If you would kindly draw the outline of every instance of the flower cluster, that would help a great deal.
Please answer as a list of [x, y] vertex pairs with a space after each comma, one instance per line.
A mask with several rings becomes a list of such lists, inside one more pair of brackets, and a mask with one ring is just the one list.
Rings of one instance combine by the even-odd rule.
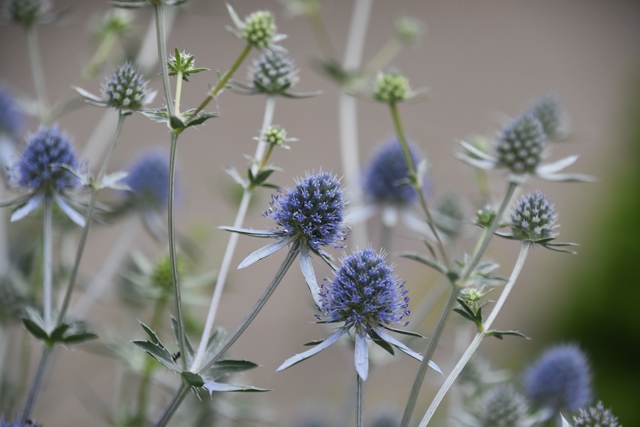
[[[399, 205], [407, 205], [417, 201], [417, 195], [414, 189], [407, 180], [409, 174], [409, 170], [401, 143], [396, 139], [382, 146], [375, 154], [364, 174], [363, 185], [364, 192], [367, 198], [377, 203]], [[420, 157], [417, 148], [409, 143], [409, 148], [414, 164], [420, 162]]]
[[519, 200], [511, 216], [511, 226], [514, 236], [517, 238], [535, 242], [541, 240], [555, 237], [555, 232], [557, 216], [554, 211], [554, 207], [542, 192], [537, 191], [525, 195]]
[[563, 345], [551, 349], [544, 353], [525, 373], [524, 383], [527, 394], [531, 401], [540, 407], [548, 407], [556, 413], [565, 410], [572, 412], [576, 411], [589, 403], [592, 397], [591, 382], [591, 375], [588, 360], [584, 353], [575, 345]]
[[515, 174], [532, 173], [535, 171], [541, 160], [546, 146], [546, 136], [543, 128], [539, 120], [534, 115], [524, 115], [514, 121], [504, 129], [498, 141], [496, 148], [498, 161], [498, 165], [506, 168]]
[[270, 12], [266, 11], [257, 11], [246, 17], [243, 28], [242, 29], [241, 38], [256, 48], [265, 48], [271, 44], [271, 40], [276, 33], [277, 28]]
[[267, 143], [274, 146], [283, 146], [287, 140], [287, 135], [285, 129], [279, 126], [270, 126], [266, 131], [262, 139]]
[[379, 73], [375, 82], [374, 95], [374, 99], [381, 102], [388, 103], [397, 103], [405, 100], [410, 96], [411, 90], [407, 78], [396, 72]]
[[616, 416], [613, 415], [611, 409], [606, 409], [600, 400], [597, 404], [586, 409], [580, 409], [579, 414], [574, 417], [574, 427], [621, 427]]
[[254, 61], [252, 69], [250, 71], [250, 79], [255, 89], [259, 92], [270, 95], [275, 95], [282, 94], [295, 85], [298, 81], [298, 70], [292, 60], [289, 56], [286, 49], [277, 46], [270, 49], [265, 49], [259, 58]]

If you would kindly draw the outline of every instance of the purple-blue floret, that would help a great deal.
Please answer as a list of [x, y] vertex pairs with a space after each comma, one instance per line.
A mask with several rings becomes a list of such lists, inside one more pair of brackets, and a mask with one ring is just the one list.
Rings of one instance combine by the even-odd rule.
[[80, 182], [72, 174], [60, 165], [65, 165], [70, 168], [77, 169], [78, 165], [77, 157], [71, 144], [66, 136], [58, 130], [56, 126], [48, 128], [43, 128], [29, 139], [27, 146], [15, 167], [16, 179], [17, 183], [20, 187], [46, 193], [61, 192], [67, 189], [76, 187]]
[[345, 258], [333, 281], [328, 286], [322, 285], [320, 294], [322, 301], [322, 308], [325, 314], [325, 322], [345, 322], [345, 326], [350, 327], [359, 325], [367, 328], [382, 325], [401, 324], [405, 327], [408, 322], [403, 322], [403, 318], [409, 315], [407, 291], [404, 287], [405, 282], [396, 280], [391, 267], [387, 265], [383, 256], [377, 254], [372, 248], [363, 250]]
[[24, 117], [17, 106], [14, 97], [6, 89], [0, 88], [0, 133], [7, 133], [13, 136], [16, 136], [20, 134], [24, 125]]
[[537, 405], [541, 407], [548, 407], [557, 412], [564, 410], [574, 412], [590, 403], [592, 398], [591, 375], [587, 356], [575, 345], [570, 344], [555, 347], [545, 352], [525, 373], [524, 382], [526, 391], [530, 399]]
[[[395, 139], [381, 147], [374, 155], [364, 175], [363, 189], [366, 196], [370, 201], [378, 203], [389, 203], [399, 205], [404, 205], [412, 203], [417, 200], [417, 195], [413, 187], [406, 181], [409, 174], [409, 169], [404, 154], [401, 143]], [[417, 148], [410, 144], [409, 147], [414, 164], [419, 163], [420, 157]]]
[[137, 201], [143, 204], [158, 207], [166, 207], [168, 203], [169, 162], [167, 154], [161, 151], [151, 151], [139, 159], [129, 170], [128, 175], [124, 178], [124, 183], [130, 187], [133, 195]]
[[341, 242], [345, 240], [349, 230], [343, 226], [343, 210], [345, 205], [340, 182], [329, 173], [320, 173], [309, 176], [297, 183], [296, 187], [285, 194], [280, 193], [273, 195], [269, 210], [264, 215], [274, 220], [278, 225], [275, 234], [298, 241], [319, 252], [321, 246], [343, 247]]

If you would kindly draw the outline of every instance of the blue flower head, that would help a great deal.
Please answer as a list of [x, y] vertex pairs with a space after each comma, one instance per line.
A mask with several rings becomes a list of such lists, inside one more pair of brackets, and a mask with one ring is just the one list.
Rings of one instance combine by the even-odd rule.
[[344, 322], [346, 327], [361, 327], [369, 329], [382, 325], [401, 324], [405, 327], [409, 322], [402, 322], [403, 318], [409, 315], [408, 305], [409, 299], [403, 282], [398, 281], [393, 275], [392, 268], [387, 265], [383, 256], [375, 253], [374, 249], [368, 248], [344, 259], [332, 282], [328, 286], [322, 285], [321, 290], [322, 306], [327, 322]]
[[282, 94], [295, 85], [298, 81], [298, 71], [288, 53], [286, 49], [277, 46], [270, 49], [265, 49], [259, 59], [254, 61], [250, 77], [254, 88], [258, 91], [270, 95]]
[[0, 89], [0, 133], [6, 133], [12, 136], [16, 136], [20, 134], [24, 126], [24, 116], [17, 107], [14, 97], [5, 89]]
[[[367, 198], [376, 203], [382, 203], [398, 205], [405, 205], [413, 203], [417, 200], [417, 195], [413, 187], [406, 181], [409, 174], [409, 169], [404, 154], [401, 143], [395, 139], [381, 147], [375, 154], [365, 172], [363, 185], [365, 194]], [[410, 144], [409, 147], [414, 164], [420, 163], [420, 156], [417, 148]]]
[[114, 107], [120, 110], [137, 110], [143, 107], [149, 93], [147, 86], [147, 81], [143, 78], [141, 73], [138, 68], [131, 63], [127, 61], [116, 69], [106, 80], [103, 85], [102, 92], [103, 96], [110, 106]]
[[135, 163], [130, 168], [128, 173], [123, 182], [130, 187], [132, 191], [132, 198], [136, 204], [143, 207], [162, 208], [167, 206], [168, 202], [169, 160], [168, 156], [163, 151], [150, 151], [144, 155]]
[[527, 194], [520, 198], [511, 216], [511, 226], [514, 236], [518, 238], [535, 242], [546, 239], [552, 238], [557, 234], [553, 231], [556, 227], [557, 216], [554, 209], [554, 206], [540, 190]]
[[553, 93], [548, 93], [537, 99], [529, 109], [529, 113], [536, 117], [541, 124], [547, 138], [553, 140], [561, 139], [564, 135], [566, 131], [566, 114], [557, 94]]
[[276, 221], [278, 225], [275, 234], [284, 238], [297, 241], [316, 252], [320, 251], [321, 246], [343, 247], [342, 243], [348, 235], [348, 229], [342, 225], [343, 217], [343, 211], [345, 204], [340, 183], [331, 173], [320, 173], [311, 175], [298, 182], [295, 188], [284, 194], [279, 193], [272, 196], [271, 206], [264, 215]]
[[[278, 371], [285, 369], [320, 352], [335, 342], [342, 336], [352, 331], [355, 338], [355, 351], [354, 358], [356, 370], [364, 381], [368, 375], [368, 337], [393, 354], [392, 346], [418, 360], [422, 360], [421, 356], [387, 333], [386, 330], [420, 336], [410, 332], [394, 329], [391, 325], [396, 324], [407, 325], [402, 321], [409, 313], [407, 292], [404, 288], [404, 282], [399, 281], [392, 275], [392, 268], [387, 265], [383, 255], [377, 254], [370, 247], [362, 251], [356, 252], [342, 260], [342, 265], [336, 273], [333, 281], [328, 286], [322, 285], [320, 292], [320, 307], [325, 316], [318, 316], [322, 323], [344, 322], [343, 326], [312, 349], [288, 359], [279, 367]], [[439, 371], [435, 364], [428, 362], [432, 368]]]
[[555, 347], [545, 352], [526, 372], [524, 378], [524, 384], [528, 397], [538, 406], [551, 408], [554, 412], [567, 411], [574, 412], [588, 404], [592, 400], [591, 377], [589, 365], [586, 355], [575, 345], [570, 344]]
[[535, 173], [537, 168], [543, 157], [547, 142], [547, 138], [542, 125], [536, 116], [532, 114], [526, 114], [512, 121], [502, 132], [496, 146], [498, 161], [498, 165], [506, 168], [515, 174]]
[[74, 150], [65, 134], [60, 132], [55, 125], [49, 128], [43, 128], [29, 139], [28, 144], [21, 157], [15, 166], [16, 182], [22, 188], [50, 194], [55, 192], [59, 193], [78, 186], [79, 182], [69, 171], [60, 166], [64, 165], [73, 169], [78, 168], [78, 161]]

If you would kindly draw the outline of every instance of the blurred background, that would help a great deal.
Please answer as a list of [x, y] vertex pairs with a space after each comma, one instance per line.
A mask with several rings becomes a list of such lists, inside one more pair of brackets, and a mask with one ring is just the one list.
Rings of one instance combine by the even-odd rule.
[[[559, 214], [560, 240], [581, 243], [576, 257], [536, 248], [529, 258], [518, 283], [495, 327], [520, 330], [533, 339], [486, 340], [479, 351], [496, 369], [512, 369], [516, 376], [549, 345], [570, 342], [579, 344], [591, 358], [596, 393], [625, 426], [640, 425], [637, 390], [640, 379], [640, 318], [637, 314], [640, 198], [640, 3], [632, 0], [541, 0], [534, 2], [506, 0], [436, 0], [428, 1], [374, 1], [363, 54], [365, 63], [393, 36], [393, 20], [405, 14], [427, 24], [423, 40], [400, 53], [390, 64], [408, 77], [413, 88], [429, 87], [429, 102], [399, 107], [407, 133], [428, 159], [430, 198], [436, 203], [452, 191], [470, 199], [462, 205], [467, 219], [474, 215], [474, 171], [454, 158], [458, 139], [497, 134], [503, 116], [516, 117], [537, 97], [550, 91], [558, 94], [570, 117], [570, 139], [553, 145], [550, 161], [575, 153], [581, 157], [571, 170], [597, 176], [594, 184], [562, 184], [531, 179], [527, 189], [541, 189], [554, 201]], [[232, 349], [233, 357], [250, 359], [262, 366], [235, 380], [273, 390], [237, 398], [244, 406], [256, 409], [257, 425], [303, 425], [301, 420], [347, 412], [355, 381], [351, 348], [335, 346], [284, 373], [272, 373], [285, 359], [304, 350], [303, 343], [326, 336], [327, 330], [316, 324], [307, 289], [297, 266], [293, 267], [257, 320]], [[266, 98], [224, 92], [219, 98], [220, 117], [182, 135], [178, 152], [179, 182], [178, 229], [197, 247], [198, 273], [218, 269], [228, 235], [215, 227], [233, 223], [239, 194], [223, 167], [246, 168], [245, 154], [252, 154], [261, 124]], [[304, 100], [277, 99], [274, 121], [296, 138], [290, 151], [278, 150], [272, 161], [284, 170], [273, 175], [273, 182], [286, 187], [308, 171], [329, 170], [342, 176], [339, 144], [337, 87], [310, 66], [319, 56], [318, 44], [305, 17], [288, 15], [279, 1], [230, 1], [241, 17], [259, 8], [274, 12], [279, 32], [289, 36], [283, 43], [301, 70], [296, 91], [322, 90], [322, 95]], [[152, 19], [150, 7], [132, 11], [136, 30], [114, 48], [102, 73], [88, 80], [81, 73], [95, 51], [96, 43], [89, 34], [90, 23], [110, 8], [108, 1], [53, 2], [55, 10], [72, 5], [63, 22], [38, 29], [49, 100], [73, 96], [72, 84], [99, 94], [101, 79], [128, 55], [134, 55]], [[34, 413], [45, 426], [105, 425], [99, 412], [114, 405], [119, 375], [116, 362], [83, 346], [58, 352], [56, 366]], [[225, 72], [244, 46], [224, 29], [231, 23], [223, 1], [193, 0], [177, 12], [166, 45], [171, 53], [175, 47], [195, 55], [196, 65], [213, 70], [192, 76], [183, 88], [183, 106], [197, 106], [215, 80], [215, 71]], [[231, 273], [218, 323], [230, 331], [254, 303], [284, 256], [281, 252], [245, 270]], [[402, 355], [392, 362], [374, 366], [366, 386], [367, 412], [383, 406], [401, 411], [418, 365]], [[0, 83], [19, 96], [33, 97], [24, 31], [17, 25], [0, 26]], [[87, 317], [100, 335], [142, 339], [144, 335], [136, 322], [152, 316], [144, 306], [126, 310], [115, 285]], [[137, 114], [126, 120], [112, 169], [125, 169], [149, 147], [169, 147], [168, 129]], [[374, 148], [395, 136], [388, 108], [376, 103], [358, 102], [358, 124], [361, 164], [366, 164]], [[58, 125], [70, 134], [80, 152], [91, 138], [105, 111], [88, 105], [61, 117]], [[352, 1], [324, 1], [320, 12], [335, 48], [342, 58], [353, 6]], [[96, 273], [124, 225], [93, 228], [81, 272], [86, 280]], [[431, 270], [391, 254], [398, 276], [406, 280], [413, 307], [438, 282]], [[472, 328], [453, 317], [434, 359], [446, 372], [455, 364], [462, 340], [472, 338]], [[508, 276], [517, 254], [515, 241], [493, 241], [487, 253]], [[244, 225], [258, 229], [272, 226], [262, 215], [270, 200], [269, 191], [261, 190]], [[197, 340], [212, 290], [210, 285], [201, 290], [199, 302], [189, 308]], [[430, 371], [420, 397], [417, 413], [423, 414], [443, 379]], [[135, 244], [151, 261], [166, 253], [166, 246], [144, 235]], [[398, 229], [393, 249], [426, 250], [407, 230]], [[241, 236], [234, 260], [235, 265], [264, 242]], [[39, 233], [39, 221], [9, 227], [14, 239]], [[435, 307], [422, 323], [408, 326], [428, 336], [438, 315]], [[162, 105], [162, 83], [156, 68], [150, 74], [152, 87], [159, 92], [153, 107]], [[40, 354], [40, 344], [27, 342], [27, 353], [35, 365]], [[255, 51], [234, 78], [244, 82], [248, 64], [259, 55]], [[160, 409], [171, 396], [160, 388], [154, 391]], [[491, 173], [497, 196], [503, 189], [502, 173]], [[329, 278], [330, 272], [317, 262], [316, 275]], [[459, 251], [472, 249], [472, 240], [462, 242]], [[37, 130], [36, 120], [27, 123], [29, 133]], [[445, 426], [446, 403], [439, 413]], [[170, 338], [168, 322], [160, 331]], [[60, 257], [72, 258], [71, 246]], [[375, 220], [369, 230], [376, 236]]]

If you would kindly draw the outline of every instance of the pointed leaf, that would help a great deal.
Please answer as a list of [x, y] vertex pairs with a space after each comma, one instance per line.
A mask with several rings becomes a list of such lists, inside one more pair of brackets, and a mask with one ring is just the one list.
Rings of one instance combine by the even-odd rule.
[[314, 270], [312, 265], [312, 261], [309, 250], [306, 246], [303, 246], [300, 255], [300, 265], [303, 276], [311, 293], [313, 299], [316, 304], [319, 308], [322, 308], [322, 301], [320, 295], [320, 288], [317, 283], [317, 281]]
[[[412, 350], [399, 341], [394, 338], [388, 334], [381, 328], [373, 328], [379, 336], [406, 354], [416, 359], [417, 360], [422, 361], [422, 356]], [[442, 372], [438, 366], [432, 361], [428, 362], [429, 367], [438, 372], [442, 374]]]
[[238, 265], [237, 270], [242, 269], [247, 267], [274, 253], [279, 250], [285, 246], [289, 243], [286, 239], [283, 239], [269, 244], [255, 251], [248, 256]]
[[[185, 346], [186, 356], [189, 364], [193, 358], [195, 354], [191, 344], [185, 332]], [[180, 341], [180, 337], [178, 335], [178, 330], [177, 319], [171, 315], [171, 325], [177, 343]]]
[[22, 320], [25, 327], [32, 335], [38, 339], [43, 340], [48, 340], [48, 335], [45, 330], [38, 325], [38, 323], [28, 318], [23, 318]]
[[175, 372], [181, 372], [181, 367], [173, 361], [171, 354], [163, 347], [160, 347], [159, 345], [149, 341], [132, 341], [133, 344], [140, 349], [146, 352], [155, 359], [169, 369]]
[[32, 212], [38, 207], [42, 200], [42, 195], [34, 195], [29, 198], [27, 202], [15, 211], [13, 213], [10, 218], [11, 223], [22, 219]]
[[375, 332], [375, 331], [372, 330], [368, 332], [375, 344], [376, 344], [393, 356], [395, 356], [395, 353], [392, 346], [388, 343], [379, 337]]
[[56, 203], [65, 214], [75, 223], [81, 227], [85, 227], [85, 218], [71, 207], [64, 199], [57, 194], [55, 194], [54, 199]]
[[368, 359], [368, 350], [367, 335], [365, 330], [358, 328], [361, 330], [356, 330], [355, 345], [354, 359], [356, 370], [358, 374], [363, 381], [367, 381], [369, 364]]
[[155, 332], [144, 323], [140, 321], [139, 322], [145, 332], [149, 337], [154, 344], [157, 344], [162, 347], [166, 349], [162, 343], [160, 341]]
[[215, 391], [220, 392], [265, 392], [270, 390], [250, 386], [236, 385], [232, 384], [220, 383], [213, 381], [206, 381], [203, 387], [209, 391], [210, 395]]
[[200, 114], [196, 117], [197, 118], [191, 119], [187, 122], [186, 127], [190, 127], [200, 125], [204, 123], [206, 121], [212, 118], [218, 117], [220, 115], [217, 113], [209, 112], [205, 112]]
[[224, 375], [233, 373], [242, 372], [255, 368], [259, 365], [247, 360], [222, 360], [216, 362], [209, 368], [203, 373], [206, 379], [211, 379], [215, 380]]
[[344, 328], [340, 328], [326, 339], [320, 344], [313, 348], [303, 353], [295, 355], [285, 361], [275, 372], [279, 372], [288, 368], [304, 360], [313, 356], [326, 348], [335, 342], [343, 335], [348, 331]]
[[244, 188], [245, 188], [246, 184], [247, 184], [245, 180], [244, 179], [236, 169], [232, 167], [225, 167], [224, 169], [225, 171], [233, 180]]
[[218, 229], [233, 232], [250, 236], [254, 237], [269, 238], [274, 238], [279, 236], [273, 232], [275, 231], [269, 230], [258, 230], [239, 228], [227, 226], [219, 226]]
[[417, 253], [413, 252], [401, 252], [399, 256], [416, 261], [428, 266], [445, 275], [447, 274], [446, 268], [436, 261], [428, 258]]
[[71, 327], [71, 325], [63, 323], [53, 330], [53, 331], [50, 335], [49, 340], [52, 342], [56, 342], [61, 341], [64, 336], [65, 332]]
[[390, 331], [409, 336], [426, 339], [426, 337], [416, 332], [411, 331], [407, 330], [399, 329], [384, 325], [382, 327]]
[[201, 376], [195, 373], [187, 371], [185, 371], [181, 373], [182, 378], [192, 387], [199, 388], [204, 386], [205, 382]]
[[485, 336], [493, 336], [501, 340], [502, 340], [504, 335], [513, 336], [517, 336], [525, 339], [530, 340], [530, 338], [522, 333], [518, 331], [503, 331], [491, 330], [486, 332], [485, 331]]
[[77, 333], [73, 333], [65, 336], [61, 341], [67, 344], [79, 343], [90, 340], [98, 338], [98, 335], [94, 333], [86, 331], [82, 331]]

